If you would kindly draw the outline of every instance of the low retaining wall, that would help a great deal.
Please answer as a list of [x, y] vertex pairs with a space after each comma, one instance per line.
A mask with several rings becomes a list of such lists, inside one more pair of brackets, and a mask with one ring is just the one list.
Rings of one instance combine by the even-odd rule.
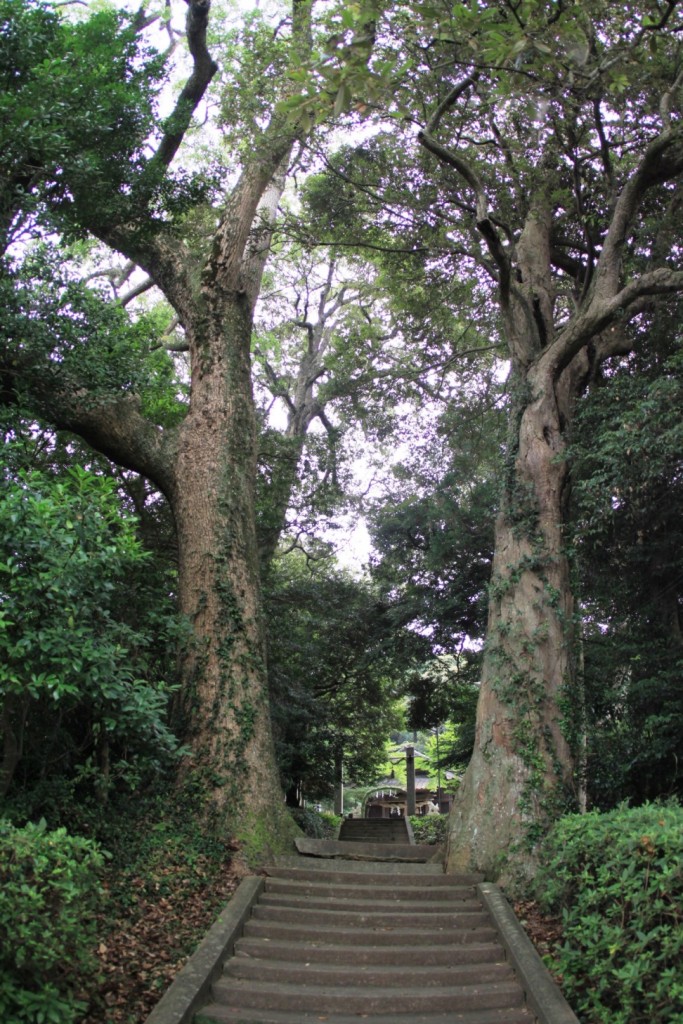
[[211, 987], [222, 971], [224, 962], [232, 955], [235, 944], [242, 934], [253, 905], [263, 890], [266, 881], [260, 877], [246, 877], [240, 884], [228, 904], [146, 1020], [145, 1024], [191, 1024], [194, 1015], [209, 1001]]
[[524, 989], [528, 1006], [536, 1016], [538, 1024], [581, 1024], [551, 976], [499, 887], [491, 883], [479, 883], [476, 888], [497, 929], [510, 963], [514, 968], [520, 983]]

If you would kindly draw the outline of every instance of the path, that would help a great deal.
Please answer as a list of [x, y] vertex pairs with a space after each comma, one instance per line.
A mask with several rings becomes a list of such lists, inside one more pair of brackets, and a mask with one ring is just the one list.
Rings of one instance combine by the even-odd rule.
[[[301, 839], [297, 843], [300, 855], [278, 858], [263, 880], [245, 880], [251, 895], [233, 898], [225, 923], [217, 922], [205, 943], [149, 1018], [148, 1024], [272, 1024], [354, 1024], [366, 1020], [389, 1024], [579, 1024], [548, 975], [495, 886], [482, 885], [480, 877], [446, 875], [433, 847], [420, 847], [393, 837], [385, 842], [352, 840], [330, 842]], [[543, 975], [541, 987], [519, 962], [513, 950], [518, 942], [535, 957], [534, 969]], [[203, 973], [207, 979], [199, 996], [196, 989]]]

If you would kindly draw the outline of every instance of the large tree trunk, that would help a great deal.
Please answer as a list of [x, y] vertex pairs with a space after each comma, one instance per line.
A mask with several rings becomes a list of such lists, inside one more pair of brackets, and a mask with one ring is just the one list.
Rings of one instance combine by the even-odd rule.
[[[683, 290], [683, 275], [674, 259], [673, 225], [679, 226], [680, 195], [673, 182], [683, 173], [683, 131], [672, 115], [681, 83], [679, 74], [660, 79], [659, 128], [648, 117], [626, 146], [600, 112], [608, 97], [575, 85], [574, 72], [548, 89], [547, 100], [558, 108], [544, 128], [519, 115], [529, 103], [499, 71], [490, 80], [479, 61], [466, 74], [462, 65], [434, 108], [417, 140], [444, 168], [444, 198], [447, 208], [457, 184], [450, 217], [473, 226], [472, 241], [485, 275], [496, 281], [499, 310], [515, 378], [512, 400], [510, 460], [496, 539], [487, 641], [478, 713], [475, 751], [456, 801], [451, 827], [449, 868], [471, 864], [493, 876], [532, 872], [534, 843], [563, 806], [572, 781], [572, 756], [560, 722], [575, 700], [571, 648], [573, 604], [562, 534], [563, 495], [568, 467], [562, 462], [563, 436], [571, 419], [573, 406], [591, 374], [606, 358], [632, 350], [638, 338], [628, 325], [659, 296]], [[611, 45], [621, 54], [621, 27], [604, 32], [607, 50], [590, 51], [597, 79]], [[450, 129], [451, 146], [440, 139], [461, 101], [465, 120]], [[464, 100], [471, 94], [478, 98], [474, 106]]]
[[449, 871], [472, 866], [492, 877], [532, 874], [534, 844], [571, 795], [573, 759], [563, 728], [561, 708], [566, 695], [571, 699], [573, 672], [571, 640], [573, 605], [568, 562], [563, 548], [562, 517], [568, 465], [557, 457], [562, 443], [555, 389], [549, 379], [532, 402], [522, 409], [510, 462], [501, 512], [496, 524], [495, 552], [490, 590], [489, 619], [473, 756], [462, 783], [452, 817], [448, 861]]
[[268, 703], [264, 630], [260, 606], [258, 552], [254, 512], [257, 447], [257, 425], [252, 398], [250, 364], [251, 308], [245, 297], [237, 294], [220, 302], [220, 315], [204, 320], [201, 336], [190, 341], [205, 354], [194, 360], [191, 409], [181, 428], [176, 461], [176, 489], [173, 501], [179, 540], [179, 595], [181, 611], [193, 629], [183, 653], [184, 709], [192, 757], [185, 765], [183, 780], [221, 823], [228, 820], [250, 862], [272, 853], [274, 842], [288, 836], [283, 798], [275, 762]]

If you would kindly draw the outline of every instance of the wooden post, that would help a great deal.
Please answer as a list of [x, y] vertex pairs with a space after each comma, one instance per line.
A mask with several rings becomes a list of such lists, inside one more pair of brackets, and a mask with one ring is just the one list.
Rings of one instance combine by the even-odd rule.
[[342, 816], [344, 811], [343, 758], [343, 751], [338, 749], [335, 756], [335, 785], [334, 808], [334, 813], [338, 815]]
[[416, 811], [415, 774], [414, 747], [406, 747], [406, 767], [407, 789], [407, 816], [415, 815]]

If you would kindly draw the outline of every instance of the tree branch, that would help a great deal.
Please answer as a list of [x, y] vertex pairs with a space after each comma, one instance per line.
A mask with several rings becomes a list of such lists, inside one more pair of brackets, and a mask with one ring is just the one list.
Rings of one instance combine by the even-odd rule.
[[631, 281], [609, 298], [604, 299], [594, 296], [587, 309], [572, 319], [553, 344], [539, 359], [540, 373], [549, 372], [555, 380], [583, 346], [615, 325], [619, 325], [631, 320], [646, 308], [652, 296], [668, 294], [683, 291], [683, 271], [676, 271], [666, 267], [658, 267]]
[[158, 167], [168, 167], [179, 149], [194, 114], [218, 68], [208, 50], [206, 37], [211, 0], [184, 0], [188, 5], [186, 24], [186, 31], [189, 51], [193, 59], [193, 69], [179, 96], [174, 110], [166, 122], [166, 130], [157, 150], [147, 166], [152, 170]]
[[[205, 268], [205, 282], [220, 280], [222, 289], [245, 293], [253, 308], [272, 233], [272, 220], [269, 229], [263, 224], [267, 244], [259, 243], [252, 234], [259, 206], [265, 198], [264, 210], [272, 207], [264, 195], [270, 187], [279, 200], [291, 154], [295, 143], [302, 134], [300, 126], [276, 107], [270, 121], [263, 133], [261, 144], [243, 170], [228, 200], [214, 239], [212, 251]], [[291, 66], [300, 66], [311, 53], [311, 0], [294, 0], [292, 36]], [[283, 99], [292, 94], [294, 84], [286, 84]], [[261, 252], [260, 265], [257, 251]]]
[[428, 122], [426, 128], [427, 133], [431, 134], [437, 129], [445, 112], [455, 105], [458, 101], [476, 81], [479, 76], [478, 73], [474, 73], [457, 83], [437, 107]]
[[664, 132], [652, 141], [647, 148], [639, 165], [628, 180], [620, 193], [596, 268], [593, 295], [599, 301], [608, 300], [617, 293], [622, 272], [622, 258], [625, 243], [644, 196], [650, 188], [667, 182], [683, 172], [683, 128], [677, 125], [675, 129]]
[[502, 245], [500, 238], [488, 211], [488, 201], [482, 181], [468, 162], [462, 158], [455, 152], [440, 144], [425, 131], [420, 131], [417, 140], [442, 163], [455, 169], [474, 192], [476, 205], [476, 225], [485, 241], [499, 272], [499, 284], [502, 296], [507, 299], [510, 281], [510, 261]]
[[155, 284], [154, 280], [148, 276], [143, 281], [129, 289], [130, 290], [118, 299], [120, 305], [124, 307], [134, 299], [152, 288]]
[[418, 140], [422, 146], [434, 155], [442, 163], [455, 169], [475, 193], [477, 222], [488, 220], [488, 201], [483, 184], [478, 176], [469, 163], [462, 158], [456, 153], [436, 141], [428, 132], [423, 130], [418, 133]]
[[17, 378], [34, 414], [45, 419], [56, 429], [69, 431], [77, 435], [93, 448], [122, 467], [135, 471], [152, 481], [172, 504], [176, 488], [173, 453], [176, 431], [158, 427], [142, 415], [138, 397], [131, 395], [95, 395], [73, 378], [53, 365], [46, 368], [37, 366], [32, 358], [13, 351], [2, 369], [3, 380], [9, 382], [11, 391]]

